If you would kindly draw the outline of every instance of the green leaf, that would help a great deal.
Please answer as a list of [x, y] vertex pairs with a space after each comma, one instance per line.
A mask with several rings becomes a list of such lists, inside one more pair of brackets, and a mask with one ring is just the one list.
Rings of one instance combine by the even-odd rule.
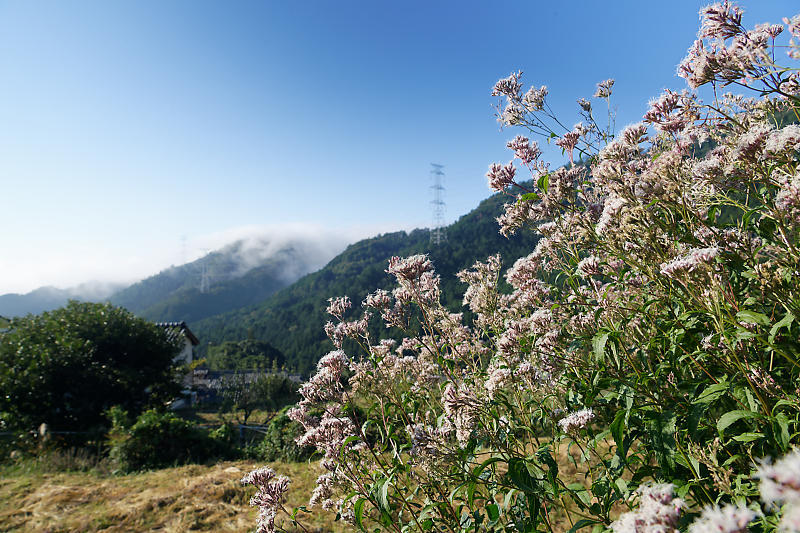
[[675, 438], [677, 418], [675, 414], [668, 412], [650, 413], [645, 421], [649, 443], [655, 455], [660, 467], [670, 474], [674, 468], [675, 464], [676, 443]]
[[588, 526], [600, 523], [596, 520], [586, 519], [582, 519], [575, 523], [573, 527], [569, 529], [567, 533], [574, 533], [580, 529], [587, 526]]
[[340, 458], [343, 462], [344, 460], [344, 454], [347, 449], [348, 445], [359, 440], [359, 436], [351, 435], [346, 438], [342, 444], [340, 450]]
[[775, 421], [780, 429], [776, 432], [780, 442], [782, 450], [787, 450], [789, 445], [790, 438], [789, 427], [789, 421], [784, 413], [780, 413], [775, 417]]
[[749, 388], [744, 389], [745, 395], [748, 401], [748, 406], [751, 411], [759, 411], [759, 404], [752, 392]]
[[596, 361], [601, 362], [605, 359], [605, 347], [609, 336], [609, 332], [600, 332], [593, 337], [592, 342], [593, 350], [595, 357]]
[[709, 404], [711, 403], [720, 397], [729, 389], [730, 385], [727, 381], [721, 381], [721, 382], [710, 385], [691, 403], [696, 404]]
[[566, 488], [570, 490], [573, 497], [577, 496], [579, 501], [588, 507], [592, 502], [592, 495], [590, 494], [588, 489], [579, 483], [570, 483]]
[[790, 325], [791, 325], [795, 318], [793, 314], [789, 312], [778, 322], [770, 329], [769, 338], [769, 342], [773, 343], [776, 336], [779, 330], [785, 327], [788, 329]]
[[617, 453], [623, 460], [627, 455], [627, 448], [624, 437], [625, 433], [627, 413], [625, 410], [619, 410], [616, 414], [614, 419], [610, 426], [610, 430], [617, 447]]
[[354, 513], [356, 524], [360, 530], [364, 531], [365, 529], [363, 522], [363, 507], [366, 499], [360, 497], [356, 502], [354, 506]]
[[746, 323], [757, 324], [761, 325], [766, 326], [770, 324], [770, 319], [764, 314], [752, 311], [746, 310], [737, 313], [737, 319], [742, 322]]
[[747, 432], [733, 437], [733, 440], [744, 443], [753, 441], [758, 440], [766, 436], [762, 433]]
[[381, 512], [387, 513], [391, 512], [388, 499], [388, 489], [391, 478], [385, 478], [378, 481], [375, 485], [375, 496], [378, 502], [379, 506]]
[[500, 457], [491, 457], [473, 469], [472, 476], [476, 479], [480, 477], [484, 470], [489, 466], [493, 464], [505, 460]]
[[744, 418], [754, 418], [759, 416], [758, 413], [748, 410], [734, 410], [728, 412], [721, 416], [717, 423], [717, 428], [721, 437], [723, 434], [724, 430], [737, 421]]
[[474, 495], [477, 485], [474, 481], [468, 483], [466, 492], [468, 505], [471, 509], [474, 504]]
[[773, 414], [777, 411], [779, 407], [781, 407], [785, 406], [791, 408], [789, 409], [794, 409], [796, 408], [796, 404], [792, 402], [785, 399], [780, 399], [782, 400], [777, 401], [773, 407], [772, 412]]
[[537, 181], [537, 185], [539, 189], [547, 193], [549, 186], [549, 173], [544, 173], [546, 174], [541, 175]]
[[508, 464], [508, 476], [512, 483], [519, 489], [527, 493], [534, 493], [538, 492], [538, 484], [536, 479], [532, 477], [526, 465], [524, 460], [518, 459], [511, 459]]
[[490, 522], [496, 522], [499, 518], [500, 514], [498, 506], [495, 504], [489, 504], [485, 506]]

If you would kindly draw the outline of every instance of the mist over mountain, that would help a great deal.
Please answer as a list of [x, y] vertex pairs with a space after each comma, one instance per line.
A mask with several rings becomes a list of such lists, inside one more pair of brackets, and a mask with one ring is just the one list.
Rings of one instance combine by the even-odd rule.
[[307, 235], [252, 235], [231, 243], [220, 249], [219, 253], [226, 256], [230, 262], [230, 274], [233, 278], [245, 275], [252, 270], [270, 264], [280, 264], [281, 268], [275, 272], [275, 276], [289, 284], [310, 272], [318, 270], [345, 248], [349, 242], [343, 238], [329, 235], [314, 237]]
[[133, 284], [128, 283], [88, 282], [66, 289], [49, 286], [41, 287], [25, 294], [12, 293], [0, 295], [0, 316], [9, 317], [22, 316], [29, 313], [36, 314], [63, 306], [71, 299], [86, 301], [107, 301], [122, 306], [143, 317], [156, 321], [190, 321], [258, 302], [306, 274], [318, 270], [345, 248], [349, 237], [312, 228], [287, 226], [283, 228], [252, 227], [225, 232], [212, 236], [209, 244], [225, 242], [217, 249], [194, 261], [178, 266], [173, 266]]
[[[394, 281], [385, 271], [390, 257], [427, 253], [441, 277], [442, 302], [454, 312], [463, 312], [462, 298], [465, 287], [455, 276], [458, 271], [470, 267], [477, 261], [485, 261], [489, 255], [500, 253], [506, 268], [518, 258], [530, 253], [538, 241], [538, 236], [529, 232], [521, 232], [508, 238], [499, 234], [496, 218], [503, 212], [503, 206], [510, 198], [497, 193], [482, 202], [473, 210], [446, 228], [447, 240], [437, 246], [432, 243], [429, 229], [388, 233], [355, 242], [334, 258], [323, 268], [307, 275], [259, 302], [189, 324], [201, 342], [201, 354], [213, 345], [250, 339], [269, 343], [285, 355], [287, 364], [301, 373], [307, 373], [313, 368], [317, 360], [334, 347], [324, 334], [324, 325], [330, 318], [325, 312], [328, 297], [349, 295], [354, 303], [353, 316], [357, 316], [359, 304], [367, 294], [378, 288], [392, 288]], [[374, 334], [391, 334], [381, 329], [375, 329]]]
[[301, 235], [289, 233], [285, 235], [251, 235], [240, 239], [185, 265], [174, 266], [123, 289], [110, 297], [110, 302], [124, 307], [140, 316], [155, 321], [193, 321], [259, 302], [308, 273], [318, 270], [347, 245], [345, 238], [326, 235]]
[[48, 286], [39, 288], [24, 294], [11, 293], [0, 295], [0, 316], [8, 317], [23, 316], [30, 313], [36, 314], [63, 306], [71, 299], [86, 301], [101, 301], [123, 288], [126, 284], [121, 283], [99, 282], [93, 281], [81, 284], [77, 286], [64, 289]]

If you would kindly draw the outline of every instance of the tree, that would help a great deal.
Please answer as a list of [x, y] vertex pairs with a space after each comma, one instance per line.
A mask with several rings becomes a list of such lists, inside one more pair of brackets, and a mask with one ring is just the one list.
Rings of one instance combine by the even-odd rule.
[[175, 340], [169, 340], [163, 329], [136, 317], [125, 309], [105, 304], [71, 302], [67, 306], [53, 311], [11, 320], [6, 330], [0, 333], [0, 428], [25, 431], [46, 423], [51, 430], [82, 431], [105, 424], [104, 412], [115, 404], [135, 415], [150, 406], [161, 404], [178, 394], [179, 390], [173, 359], [180, 349]]
[[223, 403], [221, 407], [223, 411], [234, 412], [238, 423], [247, 424], [248, 419], [256, 409], [274, 410], [297, 401], [300, 399], [298, 391], [299, 385], [284, 375], [276, 374], [262, 374], [251, 379], [246, 372], [239, 371], [223, 379], [222, 390]]
[[217, 345], [209, 346], [206, 358], [208, 365], [211, 369], [265, 369], [275, 365], [279, 367], [285, 363], [285, 355], [267, 342], [251, 339], [237, 341], [226, 341]]

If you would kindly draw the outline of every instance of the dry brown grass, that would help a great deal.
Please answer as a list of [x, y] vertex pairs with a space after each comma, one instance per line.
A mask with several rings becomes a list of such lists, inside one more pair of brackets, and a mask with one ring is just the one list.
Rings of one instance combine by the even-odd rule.
[[[257, 512], [249, 506], [249, 499], [255, 490], [251, 487], [242, 487], [239, 480], [249, 471], [264, 464], [253, 461], [235, 461], [208, 466], [192, 465], [120, 476], [104, 474], [101, 467], [89, 472], [49, 472], [40, 468], [8, 467], [0, 468], [0, 531], [49, 533], [64, 532], [134, 532], [150, 531], [173, 532], [196, 531], [244, 532], [253, 531]], [[292, 479], [287, 508], [305, 505], [321, 469], [317, 463], [273, 463], [267, 465]], [[568, 452], [563, 446], [556, 457], [562, 477], [586, 485], [586, 465], [581, 463], [576, 446]], [[334, 521], [334, 515], [315, 508], [311, 515], [303, 515], [302, 523], [312, 531], [339, 532], [352, 530], [345, 524]], [[548, 509], [556, 532], [569, 530], [570, 525], [562, 509], [557, 506]], [[569, 509], [574, 510], [574, 506], [566, 502]], [[278, 519], [286, 523], [285, 516]], [[601, 446], [607, 449], [609, 442]]]
[[[256, 512], [248, 503], [254, 488], [241, 486], [239, 481], [243, 475], [260, 464], [246, 460], [206, 466], [193, 465], [123, 476], [105, 476], [94, 473], [38, 473], [7, 469], [0, 480], [0, 531], [49, 533], [64, 532], [131, 532], [154, 531], [169, 532], [202, 531], [245, 532], [254, 530]], [[304, 504], [313, 487], [317, 475], [316, 466], [303, 463], [269, 465], [293, 480], [287, 504], [291, 507]], [[341, 523], [335, 523], [332, 515], [317, 510], [303, 523], [318, 531], [346, 531]]]

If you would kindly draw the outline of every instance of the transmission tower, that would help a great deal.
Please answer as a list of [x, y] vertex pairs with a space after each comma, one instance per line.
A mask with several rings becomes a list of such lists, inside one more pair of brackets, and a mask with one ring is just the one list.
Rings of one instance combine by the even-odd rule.
[[433, 214], [433, 222], [431, 230], [431, 242], [437, 246], [446, 240], [444, 213], [445, 214], [444, 190], [443, 179], [445, 174], [443, 170], [444, 166], [436, 163], [431, 163], [431, 169], [430, 173], [433, 180], [433, 184], [431, 188], [433, 192], [433, 200], [431, 201]]
[[[210, 278], [208, 270], [208, 258], [209, 254], [207, 253], [203, 259], [202, 264], [201, 277], [199, 289], [201, 293], [208, 293], [210, 289]], [[208, 250], [204, 251], [208, 252]]]

